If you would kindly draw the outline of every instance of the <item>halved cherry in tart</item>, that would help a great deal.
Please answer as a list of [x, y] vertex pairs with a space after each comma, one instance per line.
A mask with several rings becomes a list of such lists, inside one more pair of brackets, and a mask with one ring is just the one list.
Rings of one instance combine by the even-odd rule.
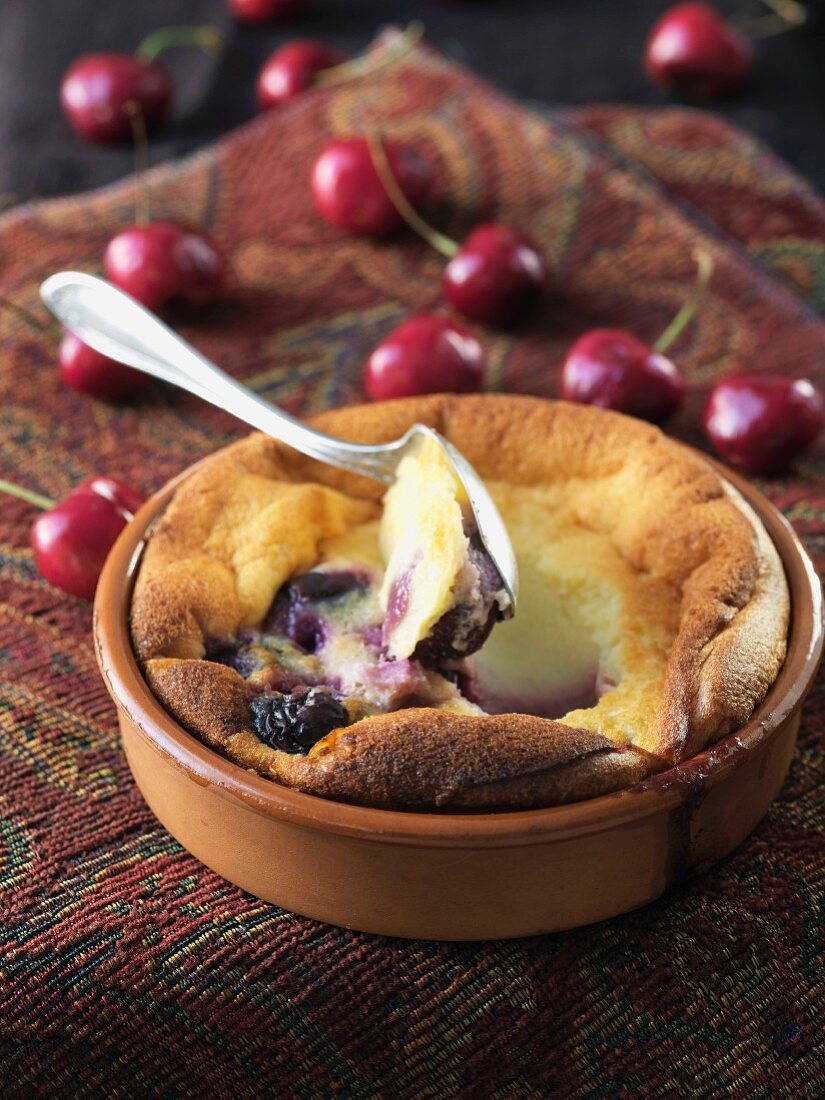
[[298, 753], [305, 754], [322, 738], [335, 729], [349, 724], [350, 719], [346, 708], [333, 692], [320, 687], [304, 687], [287, 694], [277, 693], [266, 693], [254, 697], [250, 704], [254, 729], [259, 738], [270, 747], [294, 754]]
[[314, 570], [294, 577], [283, 587], [277, 596], [267, 622], [267, 628], [281, 633], [300, 649], [313, 654], [323, 643], [326, 637], [325, 621], [320, 606], [334, 602], [349, 594], [365, 587], [367, 582], [364, 576], [349, 570]]
[[482, 648], [495, 625], [503, 617], [497, 599], [501, 591], [501, 579], [491, 559], [481, 544], [476, 534], [472, 534], [467, 552], [467, 560], [457, 578], [454, 592], [455, 602], [436, 622], [426, 637], [418, 642], [413, 653], [415, 659], [428, 667], [442, 669], [466, 658]]

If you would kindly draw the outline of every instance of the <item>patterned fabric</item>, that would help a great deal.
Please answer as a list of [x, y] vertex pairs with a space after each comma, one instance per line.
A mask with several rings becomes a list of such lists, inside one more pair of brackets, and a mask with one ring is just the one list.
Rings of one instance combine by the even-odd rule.
[[[52, 590], [36, 571], [26, 539], [33, 508], [4, 497], [0, 515], [0, 1096], [108, 1096], [517, 1098], [653, 1096], [816, 1097], [825, 1089], [822, 1019], [823, 745], [825, 694], [820, 684], [808, 703], [792, 774], [754, 835], [722, 865], [642, 911], [587, 929], [524, 941], [463, 945], [389, 940], [324, 926], [246, 896], [197, 863], [155, 822], [132, 782], [118, 743], [114, 711], [96, 671], [90, 641], [90, 607]], [[673, 351], [690, 379], [690, 397], [671, 430], [694, 444], [703, 392], [722, 373], [744, 367], [807, 374], [825, 383], [825, 323], [817, 314], [825, 285], [825, 205], [756, 143], [713, 117], [686, 111], [598, 108], [536, 116], [492, 91], [474, 76], [424, 49], [365, 81], [310, 94], [183, 163], [159, 168], [150, 176], [155, 213], [207, 224], [230, 254], [234, 281], [222, 305], [182, 331], [209, 356], [291, 410], [311, 411], [360, 399], [364, 356], [403, 316], [438, 303], [439, 258], [409, 237], [381, 244], [343, 239], [313, 213], [306, 184], [310, 165], [324, 139], [374, 126], [415, 145], [433, 166], [442, 198], [431, 214], [438, 225], [458, 235], [479, 219], [495, 217], [530, 232], [546, 254], [559, 291], [538, 320], [518, 334], [485, 333], [492, 389], [553, 395], [561, 353], [590, 324], [623, 325], [652, 340], [676, 310], [693, 278], [692, 250], [701, 242], [717, 263], [709, 301]], [[91, 472], [113, 472], [146, 492], [241, 431], [228, 415], [153, 383], [134, 403], [113, 407], [73, 394], [57, 381], [54, 338], [31, 328], [8, 309], [0, 311], [1, 476], [58, 499]], [[16, 209], [0, 221], [1, 294], [35, 311], [40, 278], [65, 266], [98, 271], [104, 242], [133, 214], [130, 181], [98, 193]], [[825, 510], [819, 459], [809, 457], [788, 478], [763, 485], [822, 561]]]

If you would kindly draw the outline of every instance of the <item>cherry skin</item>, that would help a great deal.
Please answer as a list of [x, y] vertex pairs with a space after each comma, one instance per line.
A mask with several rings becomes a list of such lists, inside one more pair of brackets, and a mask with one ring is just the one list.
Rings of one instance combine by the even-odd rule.
[[710, 392], [703, 414], [703, 428], [714, 449], [728, 462], [753, 475], [769, 475], [781, 471], [813, 444], [825, 424], [825, 402], [821, 393], [806, 379], [794, 379], [778, 374], [760, 374], [745, 372], [723, 379]]
[[496, 324], [509, 324], [521, 318], [535, 306], [546, 282], [547, 274], [543, 257], [526, 238], [505, 226], [490, 224], [476, 227], [446, 267], [442, 285], [444, 297], [454, 309], [473, 320]]
[[143, 385], [145, 378], [142, 374], [101, 354], [84, 343], [72, 333], [67, 332], [62, 338], [59, 350], [58, 361], [60, 377], [70, 388], [89, 396], [110, 399], [118, 399], [130, 396]]
[[685, 386], [682, 376], [673, 363], [628, 332], [614, 329], [595, 329], [581, 336], [567, 354], [562, 368], [561, 395], [565, 400], [611, 409], [660, 424], [675, 412], [683, 399]]
[[[386, 191], [375, 168], [368, 143], [362, 138], [332, 141], [322, 150], [313, 167], [311, 183], [313, 196], [317, 209], [327, 221], [346, 234], [383, 236], [401, 229], [404, 221]], [[414, 208], [421, 205], [430, 189], [430, 174], [426, 165], [412, 149], [385, 141], [384, 146], [394, 177], [407, 199]]]
[[743, 86], [753, 66], [754, 50], [752, 41], [724, 21], [720, 13], [710, 3], [688, 2], [676, 5], [665, 12], [652, 29], [645, 48], [645, 68], [652, 81], [666, 89], [693, 96], [712, 98], [732, 94]]
[[132, 227], [118, 234], [109, 242], [104, 255], [104, 270], [108, 279], [150, 309], [158, 310], [169, 303], [177, 301], [196, 307], [212, 302], [223, 290], [226, 266], [222, 253], [205, 232], [170, 221], [159, 220]]
[[480, 391], [484, 379], [485, 359], [481, 344], [470, 332], [441, 313], [417, 315], [404, 322], [375, 348], [366, 363], [364, 377], [366, 391], [373, 401], [442, 392], [466, 393]]
[[144, 497], [128, 485], [117, 478], [106, 475], [95, 475], [79, 485], [72, 493], [91, 492], [109, 501], [114, 509], [122, 514], [125, 522], [129, 522], [144, 502]]
[[309, 6], [309, 0], [228, 0], [228, 5], [233, 15], [240, 21], [253, 24], [272, 22], [278, 22], [296, 17], [304, 14]]
[[143, 498], [119, 480], [109, 477], [94, 477], [83, 483], [61, 502], [38, 517], [32, 526], [30, 537], [38, 569], [49, 582], [70, 594], [89, 599], [93, 597], [101, 569], [112, 546], [123, 529], [143, 502]]
[[264, 63], [257, 78], [256, 91], [257, 102], [260, 110], [268, 110], [293, 98], [309, 88], [320, 71], [337, 66], [345, 60], [343, 52], [324, 43], [310, 40], [299, 40], [287, 44], [276, 50]]
[[462, 246], [426, 222], [411, 203], [394, 166], [386, 143], [375, 135], [368, 135], [366, 141], [376, 176], [400, 218], [422, 238], [449, 261], [442, 276], [442, 291], [446, 300], [457, 311], [474, 320], [495, 324], [508, 324], [520, 318], [536, 304], [547, 278], [544, 260], [533, 244], [523, 236], [504, 225], [487, 224], [476, 227]]
[[139, 105], [147, 132], [155, 132], [162, 124], [168, 111], [173, 92], [172, 82], [166, 70], [156, 62], [148, 62], [126, 53], [92, 53], [83, 56], [73, 63], [62, 78], [60, 96], [62, 108], [70, 124], [80, 137], [95, 143], [123, 142], [132, 140], [132, 126], [126, 104]]

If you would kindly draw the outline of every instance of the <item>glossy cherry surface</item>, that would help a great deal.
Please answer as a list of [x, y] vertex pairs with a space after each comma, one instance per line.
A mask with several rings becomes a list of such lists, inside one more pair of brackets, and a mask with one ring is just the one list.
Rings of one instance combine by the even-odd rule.
[[92, 598], [104, 562], [117, 537], [143, 502], [143, 498], [123, 482], [111, 477], [95, 477], [83, 483], [61, 502], [38, 517], [31, 528], [30, 539], [38, 569], [49, 582], [71, 594], [88, 599]]
[[85, 344], [73, 334], [67, 332], [61, 340], [58, 357], [59, 372], [62, 379], [69, 387], [81, 393], [94, 397], [114, 399], [127, 397], [137, 391], [146, 381], [145, 375], [103, 355]]
[[540, 253], [526, 238], [506, 226], [490, 224], [479, 226], [473, 231], [446, 267], [443, 279], [443, 296], [455, 310], [474, 320], [496, 324], [509, 324], [526, 315], [537, 303], [547, 279], [545, 263]]
[[104, 270], [108, 279], [152, 310], [158, 310], [168, 303], [178, 301], [195, 307], [209, 303], [219, 295], [223, 287], [226, 265], [222, 252], [205, 232], [170, 221], [158, 220], [126, 229], [109, 242], [104, 255]]
[[78, 135], [91, 142], [102, 143], [132, 140], [132, 126], [127, 105], [138, 104], [148, 133], [156, 131], [164, 121], [172, 98], [173, 86], [167, 70], [156, 62], [145, 61], [127, 53], [91, 53], [81, 57], [70, 66], [61, 82], [60, 97], [63, 110], [69, 122]]
[[256, 86], [256, 98], [260, 110], [268, 110], [289, 100], [306, 90], [312, 85], [317, 74], [323, 70], [337, 66], [345, 60], [343, 52], [322, 42], [310, 40], [298, 40], [280, 47], [265, 61], [258, 75]]
[[[362, 138], [332, 141], [322, 150], [313, 167], [311, 182], [313, 198], [319, 211], [327, 221], [348, 235], [386, 235], [403, 227], [404, 220], [389, 197], [374, 165], [368, 142]], [[409, 147], [387, 142], [383, 145], [394, 176], [409, 203], [415, 208], [421, 205], [430, 190], [430, 173], [422, 159]]]
[[478, 225], [461, 247], [455, 240], [431, 225], [422, 217], [400, 183], [386, 143], [374, 134], [368, 134], [366, 142], [377, 177], [400, 218], [448, 261], [442, 280], [442, 291], [446, 300], [457, 311], [473, 320], [494, 324], [509, 324], [526, 314], [537, 302], [546, 281], [547, 274], [543, 257], [528, 239], [506, 226], [499, 224]]
[[676, 5], [665, 12], [654, 26], [645, 47], [645, 68], [650, 78], [665, 89], [692, 96], [712, 98], [731, 94], [740, 89], [747, 79], [753, 65], [754, 49], [752, 41], [725, 21], [719, 11], [708, 3], [690, 2]]
[[721, 457], [748, 473], [756, 475], [778, 473], [813, 444], [825, 424], [825, 400], [808, 379], [795, 379], [776, 374], [741, 373], [722, 379], [710, 392], [703, 414], [703, 426], [709, 440]]
[[567, 400], [615, 410], [659, 424], [675, 412], [682, 400], [685, 388], [682, 376], [673, 363], [631, 334], [622, 330], [602, 328], [585, 333], [571, 348], [564, 361], [561, 378], [561, 396]]
[[373, 400], [381, 400], [440, 392], [479, 392], [484, 381], [485, 357], [480, 343], [473, 334], [442, 313], [417, 315], [405, 321], [375, 348], [366, 363], [364, 377], [366, 391]]
[[297, 17], [305, 13], [309, 7], [309, 0], [228, 0], [228, 6], [235, 18], [243, 22], [255, 24], [271, 22], [277, 22]]

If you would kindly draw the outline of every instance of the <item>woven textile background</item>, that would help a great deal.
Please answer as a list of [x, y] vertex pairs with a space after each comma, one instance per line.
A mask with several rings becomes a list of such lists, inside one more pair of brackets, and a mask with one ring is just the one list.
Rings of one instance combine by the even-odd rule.
[[[114, 712], [93, 663], [89, 606], [52, 590], [37, 574], [26, 539], [33, 509], [3, 497], [0, 515], [0, 1096], [429, 1097], [507, 1098], [653, 1096], [816, 1097], [825, 1090], [823, 1034], [823, 748], [825, 697], [821, 682], [809, 701], [789, 781], [756, 833], [726, 863], [642, 911], [594, 927], [532, 940], [464, 945], [388, 940], [321, 925], [250, 898], [198, 864], [154, 821], [135, 788], [119, 746]], [[383, 244], [343, 239], [313, 213], [307, 183], [310, 162], [325, 139], [374, 126], [414, 144], [433, 166], [443, 198], [432, 219], [457, 234], [494, 213], [539, 240], [561, 291], [535, 323], [517, 335], [488, 334], [490, 388], [553, 395], [562, 349], [590, 324], [618, 324], [653, 340], [682, 301], [694, 275], [691, 251], [700, 241], [717, 263], [709, 300], [674, 351], [690, 380], [690, 397], [671, 430], [694, 444], [702, 396], [713, 379], [736, 367], [825, 376], [825, 205], [764, 149], [716, 118], [688, 111], [597, 108], [537, 116], [503, 98], [467, 72], [424, 49], [366, 81], [315, 92], [228, 137], [215, 148], [151, 174], [155, 213], [206, 223], [230, 255], [234, 280], [223, 304], [184, 333], [217, 362], [291, 410], [311, 411], [360, 399], [360, 370], [367, 351], [410, 310], [437, 304], [440, 259], [410, 237]], [[1, 475], [58, 499], [91, 472], [113, 472], [146, 492], [242, 431], [228, 416], [158, 384], [128, 406], [110, 406], [75, 395], [57, 381], [54, 340], [0, 309]], [[103, 192], [13, 210], [0, 221], [0, 293], [36, 311], [40, 278], [64, 266], [98, 270], [104, 242], [132, 215], [133, 187], [129, 181]], [[825, 509], [821, 459], [808, 458], [785, 480], [763, 484], [822, 562]]]

